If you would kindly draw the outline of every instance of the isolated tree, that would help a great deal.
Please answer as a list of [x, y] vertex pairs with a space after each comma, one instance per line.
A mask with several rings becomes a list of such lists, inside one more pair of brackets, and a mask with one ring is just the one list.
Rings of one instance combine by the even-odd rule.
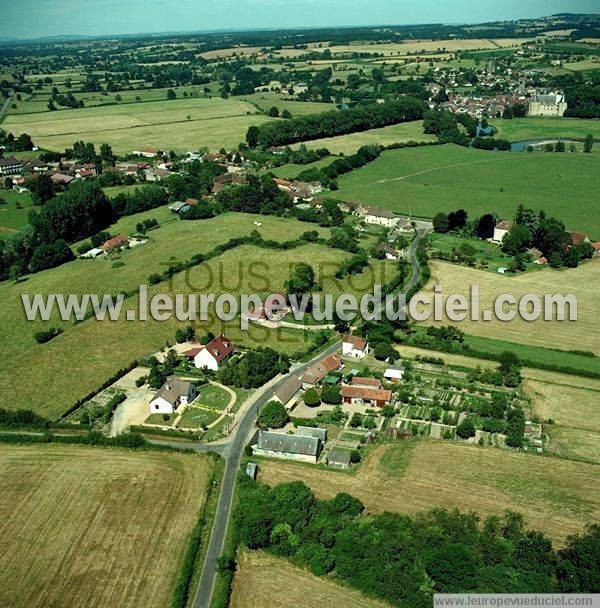
[[260, 133], [259, 127], [253, 125], [248, 128], [246, 135], [246, 142], [250, 148], [254, 148], [258, 146]]
[[314, 388], [309, 388], [304, 392], [303, 399], [305, 404], [310, 407], [317, 407], [321, 402], [319, 395]]
[[173, 89], [169, 89], [167, 92], [167, 98], [168, 100], [172, 100], [176, 99], [177, 96], [174, 90]]
[[337, 405], [341, 404], [342, 402], [341, 390], [339, 386], [335, 385], [328, 385], [323, 388], [321, 394], [321, 398], [323, 402], [328, 404]]
[[467, 439], [474, 436], [476, 431], [474, 423], [472, 419], [468, 415], [456, 428], [457, 435], [463, 439]]
[[449, 222], [448, 215], [442, 212], [440, 212], [434, 216], [433, 221], [433, 227], [435, 232], [440, 233], [447, 233], [449, 229]]
[[282, 428], [289, 420], [288, 412], [284, 406], [279, 401], [273, 400], [267, 403], [262, 410], [258, 418], [257, 423], [259, 427], [276, 428]]
[[484, 214], [478, 221], [476, 228], [476, 234], [482, 239], [487, 239], [493, 237], [495, 225], [496, 225], [496, 219], [493, 214]]
[[588, 134], [585, 139], [583, 147], [583, 152], [586, 153], [591, 153], [593, 148], [594, 142], [594, 138], [592, 134]]

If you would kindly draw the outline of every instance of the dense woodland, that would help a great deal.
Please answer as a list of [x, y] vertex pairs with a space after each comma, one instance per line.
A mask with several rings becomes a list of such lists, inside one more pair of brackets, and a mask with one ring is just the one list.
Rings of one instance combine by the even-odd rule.
[[397, 606], [430, 607], [433, 593], [482, 592], [507, 593], [596, 592], [600, 589], [600, 526], [590, 526], [585, 533], [569, 538], [564, 548], [557, 550], [541, 532], [526, 530], [522, 517], [513, 512], [487, 518], [482, 522], [476, 514], [437, 509], [411, 516], [389, 513], [366, 515], [361, 501], [347, 494], [339, 494], [331, 500], [320, 500], [301, 482], [284, 483], [272, 488], [246, 478], [240, 478], [240, 494], [234, 518], [239, 541], [251, 549], [264, 549], [307, 568], [317, 576], [333, 576], [369, 595], [383, 599]]

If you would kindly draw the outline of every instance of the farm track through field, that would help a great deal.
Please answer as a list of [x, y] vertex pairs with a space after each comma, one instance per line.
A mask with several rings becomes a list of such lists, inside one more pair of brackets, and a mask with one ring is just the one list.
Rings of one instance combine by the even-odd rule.
[[[397, 181], [401, 181], [424, 174], [431, 173], [441, 170], [464, 166], [470, 166], [488, 163], [499, 162], [504, 161], [523, 160], [523, 157], [519, 157], [512, 158], [504, 157], [505, 158], [490, 159], [475, 161], [456, 163], [431, 168], [405, 175], [393, 178], [389, 178], [378, 180], [355, 187], [352, 189], [357, 189], [361, 187], [369, 187], [374, 185]], [[534, 156], [524, 157], [525, 158], [532, 158]]]

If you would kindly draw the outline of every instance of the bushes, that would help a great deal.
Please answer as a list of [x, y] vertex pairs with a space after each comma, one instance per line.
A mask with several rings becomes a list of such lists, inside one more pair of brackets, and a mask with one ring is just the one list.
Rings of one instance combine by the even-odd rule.
[[34, 338], [38, 344], [43, 344], [48, 342], [62, 333], [64, 333], [62, 329], [53, 326], [45, 330], [34, 333]]
[[341, 388], [337, 385], [328, 385], [323, 388], [321, 394], [321, 398], [324, 403], [335, 405], [338, 405], [342, 403]]
[[49, 421], [30, 410], [21, 409], [15, 410], [8, 410], [0, 407], [0, 428], [9, 429], [34, 429], [39, 430], [47, 428], [50, 424]]
[[247, 478], [239, 482], [240, 495], [233, 518], [241, 542], [250, 548], [264, 548], [274, 554], [287, 557], [295, 564], [310, 568], [313, 573], [322, 576], [334, 571], [337, 578], [368, 595], [384, 599], [394, 605], [422, 607], [430, 606], [434, 592], [464, 592], [476, 589], [482, 592], [513, 592], [518, 588], [539, 593], [556, 591], [571, 592], [589, 592], [597, 589], [600, 554], [600, 526], [591, 526], [584, 535], [569, 538], [566, 547], [555, 553], [550, 543], [541, 533], [525, 531], [521, 515], [513, 514], [491, 518], [480, 524], [476, 514], [437, 509], [411, 516], [389, 513], [363, 515], [364, 505], [348, 494], [339, 494], [331, 500], [317, 500], [312, 492], [301, 482], [284, 483], [273, 488]]
[[103, 411], [102, 418], [103, 423], [107, 424], [110, 420], [114, 412], [120, 403], [126, 400], [126, 394], [123, 392], [118, 392], [108, 401], [104, 407]]
[[288, 412], [284, 406], [279, 401], [271, 400], [263, 408], [258, 418], [257, 423], [259, 427], [278, 428], [282, 428], [289, 420]]

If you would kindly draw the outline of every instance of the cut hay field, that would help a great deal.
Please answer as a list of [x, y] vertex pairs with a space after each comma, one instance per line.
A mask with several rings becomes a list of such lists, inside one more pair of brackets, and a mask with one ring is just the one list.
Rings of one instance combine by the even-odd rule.
[[347, 492], [359, 498], [370, 512], [377, 513], [384, 511], [412, 513], [436, 507], [474, 511], [483, 517], [502, 513], [508, 509], [522, 512], [527, 526], [542, 531], [555, 542], [563, 542], [567, 535], [582, 531], [586, 523], [600, 522], [600, 466], [559, 459], [433, 440], [413, 440], [382, 445], [371, 451], [361, 466], [353, 473], [337, 472], [292, 462], [261, 460], [258, 479], [271, 485], [294, 480], [303, 480], [320, 498], [330, 498], [339, 492]]
[[288, 608], [292, 606], [301, 606], [327, 608], [386, 608], [389, 604], [362, 595], [359, 591], [339, 584], [328, 578], [315, 576], [308, 571], [295, 566], [283, 558], [279, 558], [262, 551], [251, 551], [244, 549], [238, 553], [237, 568], [233, 583], [229, 608]]
[[448, 212], [461, 208], [466, 209], [472, 218], [487, 212], [495, 212], [502, 218], [513, 218], [519, 203], [537, 210], [541, 209], [565, 222], [567, 229], [584, 231], [592, 237], [600, 237], [600, 201], [598, 195], [600, 168], [600, 156], [593, 154], [502, 152], [490, 152], [449, 145], [385, 151], [376, 161], [339, 178], [339, 189], [335, 197], [386, 207], [398, 212], [410, 213], [419, 217], [432, 217], [440, 211]]
[[600, 464], [600, 397], [600, 381], [553, 375], [549, 378], [525, 379], [524, 389], [531, 398], [534, 411], [545, 420], [551, 419], [555, 423], [545, 426], [549, 439], [545, 447], [549, 451], [570, 458], [581, 458]]
[[[596, 287], [600, 273], [600, 260], [595, 259], [576, 268], [562, 271], [547, 269], [541, 272], [527, 273], [512, 277], [437, 261], [430, 262], [431, 280], [423, 291], [433, 299], [433, 284], [442, 285], [444, 295], [463, 294], [468, 298], [470, 285], [479, 285], [480, 311], [493, 310], [493, 301], [501, 294], [509, 294], [518, 299], [527, 294], [534, 294], [541, 298], [546, 294], [574, 294], [577, 299], [577, 321], [545, 321], [541, 319], [529, 322], [519, 318], [507, 322], [494, 319], [490, 321], [473, 321], [469, 318], [457, 324], [465, 333], [487, 338], [563, 350], [591, 351], [600, 355], [600, 330], [597, 323], [597, 310]], [[444, 312], [440, 321], [428, 320], [427, 325], [451, 325]], [[556, 361], [560, 365], [560, 355]]]
[[116, 606], [138, 606], [161, 608], [169, 604], [190, 535], [204, 505], [214, 465], [208, 456], [157, 452], [141, 452], [73, 446], [0, 446], [0, 533], [2, 540], [0, 559], [0, 605], [15, 608], [38, 608], [56, 606], [112, 608]]
[[[531, 39], [470, 39], [422, 40], [399, 43], [376, 43], [372, 44], [356, 43], [331, 47], [332, 53], [381, 53], [385, 56], [404, 55], [408, 53], [431, 52], [450, 52], [462, 50], [472, 51], [482, 49], [493, 49], [513, 47], [517, 48]], [[318, 52], [326, 50], [316, 48], [313, 50]]]
[[[201, 222], [174, 222], [151, 232], [149, 242], [122, 254], [117, 265], [111, 259], [76, 260], [58, 268], [36, 274], [23, 283], [16, 284], [7, 282], [0, 284], [0, 296], [4, 304], [0, 311], [0, 322], [4, 329], [0, 360], [0, 407], [33, 409], [46, 416], [55, 417], [98, 386], [119, 369], [136, 359], [163, 347], [167, 340], [173, 340], [176, 329], [186, 323], [172, 319], [165, 321], [125, 321], [125, 309], [138, 310], [137, 296], [125, 301], [120, 321], [97, 321], [92, 319], [79, 323], [59, 320], [56, 312], [50, 321], [26, 321], [21, 301], [21, 294], [75, 293], [117, 294], [147, 282], [148, 274], [161, 271], [173, 261], [185, 261], [195, 253], [205, 252], [235, 236], [251, 233], [255, 216], [230, 214]], [[332, 277], [348, 254], [320, 246], [308, 245], [286, 251], [276, 251], [248, 246], [241, 247], [174, 277], [171, 283], [163, 283], [149, 288], [149, 300], [156, 294], [255, 293], [266, 294], [280, 291], [294, 264], [304, 260], [312, 265], [326, 292], [337, 294], [343, 291], [362, 294], [372, 282], [386, 283], [394, 273], [394, 263], [374, 262], [368, 271], [350, 280], [338, 281]], [[292, 329], [276, 330], [253, 325], [247, 332], [240, 329], [238, 320], [225, 323], [212, 319], [197, 326], [198, 333], [225, 331], [235, 343], [251, 346], [267, 345], [289, 354], [307, 346], [310, 335]], [[261, 216], [261, 232], [265, 238], [285, 240], [297, 237], [308, 228], [299, 222]], [[47, 344], [37, 345], [33, 333], [51, 325], [63, 327], [65, 332]], [[23, 382], [21, 374], [14, 374], [16, 368], [27, 374], [27, 382]]]
[[584, 139], [589, 133], [593, 134], [596, 139], [600, 139], [600, 120], [586, 119], [539, 117], [528, 117], [526, 118], [517, 118], [510, 120], [492, 120], [491, 124], [498, 130], [496, 137], [506, 139], [512, 142], [541, 139], [564, 138]]
[[253, 124], [259, 124], [271, 119], [262, 115], [253, 115], [258, 111], [250, 104], [236, 100], [188, 98], [164, 101], [96, 107], [50, 112], [8, 115], [2, 127], [16, 135], [25, 131], [32, 137], [36, 145], [46, 149], [60, 151], [71, 146], [77, 140], [96, 143], [109, 142], [117, 154], [128, 153], [138, 148], [151, 147], [180, 152], [205, 146], [212, 150], [236, 147], [239, 142], [243, 141], [248, 127]]
[[[413, 121], [381, 128], [374, 129], [328, 138], [307, 141], [303, 143], [310, 149], [326, 148], [333, 154], [352, 154], [363, 145], [376, 144], [384, 146], [411, 141], [423, 142], [436, 140], [436, 136], [424, 134], [422, 121]], [[299, 144], [291, 147], [298, 148]]]

